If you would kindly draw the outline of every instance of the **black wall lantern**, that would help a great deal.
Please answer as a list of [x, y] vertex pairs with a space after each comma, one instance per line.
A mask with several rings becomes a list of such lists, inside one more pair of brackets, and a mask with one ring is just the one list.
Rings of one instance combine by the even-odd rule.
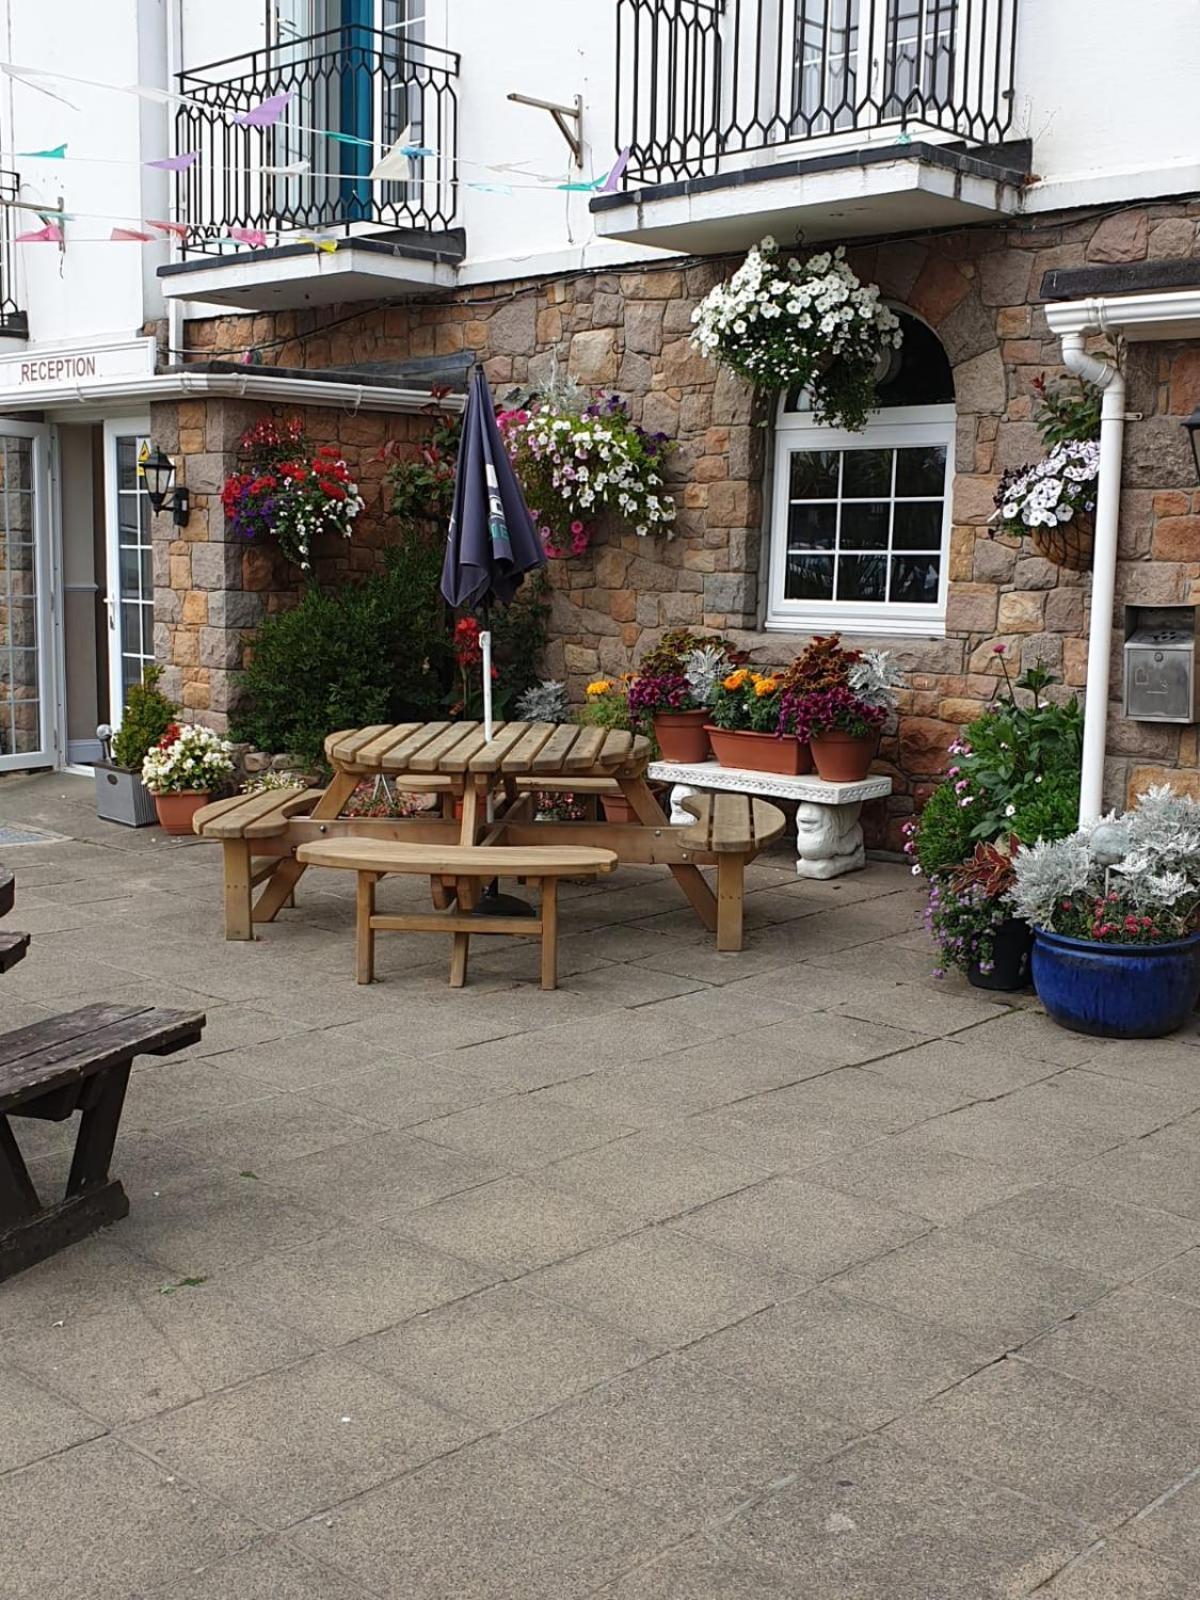
[[171, 510], [174, 526], [185, 527], [189, 518], [189, 492], [186, 486], [174, 487], [175, 465], [159, 447], [155, 446], [145, 460], [140, 463], [147, 494], [156, 513], [166, 510]]
[[1200, 409], [1196, 409], [1188, 418], [1183, 421], [1182, 425], [1188, 432], [1197, 473], [1197, 481], [1200, 482], [1200, 443], [1198, 443], [1198, 433], [1200, 433]]

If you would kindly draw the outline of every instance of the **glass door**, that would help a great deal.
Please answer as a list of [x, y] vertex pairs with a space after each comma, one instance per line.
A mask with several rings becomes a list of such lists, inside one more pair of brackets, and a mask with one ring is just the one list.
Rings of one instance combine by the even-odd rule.
[[145, 668], [154, 662], [154, 589], [151, 526], [152, 510], [140, 468], [140, 459], [149, 448], [149, 423], [122, 421], [105, 423], [105, 465], [108, 566], [108, 611], [110, 694], [110, 721], [114, 728], [119, 726], [128, 687], [142, 681]]
[[48, 495], [48, 430], [44, 427], [6, 421], [0, 425], [0, 770], [54, 765], [55, 755], [52, 644], [50, 609], [51, 576], [47, 517]]

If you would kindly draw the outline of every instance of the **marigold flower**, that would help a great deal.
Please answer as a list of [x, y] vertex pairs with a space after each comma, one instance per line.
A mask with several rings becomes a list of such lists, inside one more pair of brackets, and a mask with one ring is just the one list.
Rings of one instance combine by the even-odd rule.
[[726, 677], [723, 681], [723, 688], [732, 691], [740, 690], [752, 675], [747, 668], [741, 668]]
[[764, 697], [776, 692], [779, 686], [778, 679], [773, 677], [757, 677], [755, 681], [755, 693], [757, 697]]
[[612, 689], [612, 680], [602, 678], [593, 681], [586, 686], [585, 692], [588, 697], [595, 697], [606, 693]]

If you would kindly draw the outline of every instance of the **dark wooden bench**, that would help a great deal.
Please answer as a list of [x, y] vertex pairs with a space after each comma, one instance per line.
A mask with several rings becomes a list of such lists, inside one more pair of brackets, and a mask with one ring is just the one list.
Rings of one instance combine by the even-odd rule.
[[[0, 1035], [0, 1282], [128, 1213], [129, 1202], [120, 1182], [108, 1173], [133, 1059], [142, 1054], [167, 1055], [198, 1041], [206, 1021], [204, 1014], [139, 1007], [92, 1005]], [[60, 1122], [80, 1112], [80, 1122], [64, 1197], [44, 1205], [32, 1181], [10, 1124], [13, 1116]], [[0, 876], [0, 909], [12, 905], [12, 883]]]

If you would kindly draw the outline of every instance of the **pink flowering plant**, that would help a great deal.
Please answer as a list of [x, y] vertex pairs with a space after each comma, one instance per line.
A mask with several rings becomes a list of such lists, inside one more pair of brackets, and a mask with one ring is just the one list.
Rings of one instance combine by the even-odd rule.
[[673, 445], [664, 433], [649, 433], [632, 420], [626, 402], [616, 394], [588, 394], [571, 385], [558, 385], [544, 395], [498, 414], [499, 427], [549, 556], [581, 555], [589, 544], [599, 519], [608, 514], [641, 536], [674, 532], [675, 503], [664, 487], [665, 461]]
[[887, 717], [887, 706], [872, 703], [846, 686], [839, 685], [828, 689], [809, 693], [785, 692], [781, 703], [780, 729], [792, 732], [802, 744], [832, 733], [842, 733], [857, 738], [865, 738], [880, 731]]

